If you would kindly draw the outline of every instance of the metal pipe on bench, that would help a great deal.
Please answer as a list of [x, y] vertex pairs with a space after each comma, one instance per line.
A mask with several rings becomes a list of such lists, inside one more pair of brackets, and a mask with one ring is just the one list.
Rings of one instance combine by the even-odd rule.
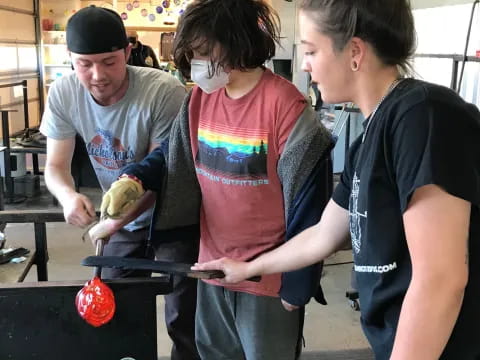
[[22, 86], [24, 103], [24, 123], [25, 129], [28, 129], [29, 127], [29, 117], [28, 98], [28, 91], [27, 80], [23, 80], [22, 82]]
[[7, 110], [1, 110], [2, 120], [2, 134], [3, 146], [7, 148], [4, 151], [4, 168], [5, 182], [7, 190], [9, 203], [14, 203], [14, 187], [13, 180], [11, 176], [11, 168], [10, 147], [9, 124], [8, 113], [10, 112]]

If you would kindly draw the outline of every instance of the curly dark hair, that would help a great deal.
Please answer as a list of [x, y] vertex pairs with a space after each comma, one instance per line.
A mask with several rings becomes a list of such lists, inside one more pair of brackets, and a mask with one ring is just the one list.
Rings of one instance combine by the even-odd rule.
[[190, 61], [193, 57], [193, 51], [198, 51], [203, 55], [210, 57], [210, 76], [219, 69], [227, 67], [238, 70], [243, 71], [261, 66], [275, 55], [276, 44], [279, 44], [280, 27], [278, 14], [263, 0], [195, 0], [186, 9], [179, 21], [173, 47], [174, 61], [177, 67], [185, 77], [190, 77]]

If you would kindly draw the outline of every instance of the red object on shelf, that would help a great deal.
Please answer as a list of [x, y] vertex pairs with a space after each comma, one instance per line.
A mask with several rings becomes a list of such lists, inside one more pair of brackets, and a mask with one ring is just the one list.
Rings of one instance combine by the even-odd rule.
[[480, 58], [480, 50], [477, 50], [476, 53], [476, 57]]
[[43, 19], [42, 22], [42, 30], [46, 31], [50, 31], [53, 29], [54, 23], [53, 25], [53, 20], [49, 19]]
[[98, 277], [94, 277], [92, 280], [88, 281], [85, 285], [77, 294], [75, 302], [76, 307], [79, 314], [86, 322], [95, 327], [98, 327], [107, 323], [112, 319], [116, 309], [114, 296], [112, 290], [103, 282]]

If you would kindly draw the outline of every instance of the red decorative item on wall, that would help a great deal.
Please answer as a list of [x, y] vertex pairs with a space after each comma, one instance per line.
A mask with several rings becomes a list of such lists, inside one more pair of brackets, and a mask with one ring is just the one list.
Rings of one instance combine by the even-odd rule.
[[77, 294], [75, 302], [76, 307], [79, 314], [86, 322], [95, 327], [98, 327], [107, 323], [112, 319], [115, 312], [115, 299], [112, 291], [99, 277], [94, 277], [92, 280], [88, 281], [85, 285]]

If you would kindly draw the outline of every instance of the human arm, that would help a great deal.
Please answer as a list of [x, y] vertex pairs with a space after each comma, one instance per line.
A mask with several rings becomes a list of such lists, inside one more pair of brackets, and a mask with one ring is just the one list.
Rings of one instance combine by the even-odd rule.
[[462, 303], [464, 292], [468, 279], [468, 239], [471, 203], [449, 194], [436, 185], [427, 185], [416, 190], [403, 216], [406, 236], [412, 264], [412, 278], [403, 303], [391, 358], [393, 360], [401, 359], [424, 360], [439, 358], [449, 338], [457, 319]]
[[[149, 190], [159, 193], [163, 186], [163, 182], [167, 168], [167, 163], [169, 147], [169, 136], [171, 128], [174, 124], [180, 107], [182, 98], [185, 94], [185, 90], [176, 79], [175, 84], [168, 96], [163, 96], [163, 102], [156, 103], [156, 116], [150, 136], [150, 143], [156, 145], [146, 157], [142, 161], [131, 164], [122, 169], [122, 175], [129, 175], [134, 179], [121, 179], [114, 182], [104, 196], [102, 203], [102, 207], [109, 216], [118, 217], [120, 208], [125, 214], [127, 202], [132, 204], [140, 198], [144, 191]], [[129, 199], [121, 194], [125, 192], [114, 190], [113, 188], [118, 186], [121, 181], [125, 187], [133, 190], [132, 196]], [[188, 103], [185, 98], [183, 106], [188, 107]], [[168, 100], [170, 104], [166, 103]]]
[[151, 191], [146, 191], [143, 195], [128, 208], [126, 213], [119, 216], [120, 217], [114, 218], [108, 217], [102, 220], [88, 231], [90, 239], [93, 245], [96, 245], [97, 239], [107, 239], [116, 232], [123, 228], [126, 225], [133, 221], [145, 211], [154, 205], [156, 197], [156, 193]]
[[146, 190], [149, 190], [157, 192], [161, 190], [164, 175], [166, 167], [163, 147], [168, 148], [168, 138], [162, 145], [157, 147], [141, 161], [127, 166], [122, 170], [122, 174], [118, 180], [111, 184], [110, 189], [103, 195], [101, 206], [101, 212], [111, 218], [118, 218], [122, 215], [126, 214], [129, 208], [137, 202], [143, 195]]
[[[156, 193], [150, 190], [144, 191], [143, 181], [133, 175], [132, 178], [122, 178], [116, 181], [104, 195], [102, 199], [101, 209], [101, 213], [108, 215], [96, 225], [89, 230], [89, 236], [94, 245], [99, 238], [106, 239], [139, 216], [154, 205], [156, 198]], [[151, 154], [159, 145], [157, 143], [151, 143], [149, 150]], [[130, 174], [126, 167], [122, 174]]]
[[224, 281], [228, 283], [236, 283], [257, 275], [278, 273], [296, 270], [318, 262], [324, 259], [342, 247], [349, 238], [349, 218], [348, 211], [338, 205], [331, 199], [323, 213], [321, 220], [315, 225], [307, 229], [279, 247], [249, 262], [240, 262], [224, 258], [201, 264], [197, 264], [191, 269], [198, 270], [221, 270], [226, 274]]
[[[477, 208], [480, 203], [479, 173], [480, 155], [478, 140], [480, 136], [480, 113], [472, 106], [466, 104], [454, 94], [445, 89], [437, 87], [425, 90], [425, 101], [418, 102], [406, 112], [397, 116], [398, 121], [393, 122], [390, 141], [393, 164], [392, 171], [398, 192], [404, 224], [405, 234], [412, 264], [412, 278], [405, 296], [398, 323], [392, 359], [407, 358], [438, 359], [449, 339], [457, 319], [469, 273], [475, 267], [465, 263], [468, 245], [470, 211], [473, 203]], [[419, 329], [412, 329], [414, 325], [421, 326], [423, 334], [417, 333]], [[405, 355], [414, 349], [418, 350], [418, 355]], [[424, 344], [417, 342], [416, 336]], [[455, 118], [455, 126], [451, 125]]]
[[[304, 100], [301, 96], [301, 106], [299, 110], [303, 109], [300, 115], [288, 116], [297, 118], [292, 129], [282, 122], [277, 131], [279, 135], [279, 146], [281, 153], [277, 168], [282, 187], [285, 210], [286, 223], [285, 242], [289, 240], [304, 230], [318, 223], [325, 208], [331, 196], [332, 188], [332, 165], [330, 157], [330, 150], [333, 144], [330, 134], [319, 122], [315, 114], [309, 106], [305, 106]], [[290, 310], [308, 303], [313, 296], [321, 304], [326, 304], [320, 284], [323, 263], [319, 262], [297, 270], [282, 273], [279, 294], [286, 309]], [[286, 114], [292, 114], [293, 107]]]
[[[163, 178], [167, 163], [169, 147], [169, 137], [174, 124], [178, 124], [179, 111], [182, 105], [188, 109], [188, 101], [185, 99], [186, 91], [182, 84], [171, 76], [167, 74], [163, 74], [160, 81], [157, 85], [155, 90], [158, 101], [154, 101], [152, 113], [154, 117], [152, 120], [152, 126], [150, 129], [149, 139], [151, 146], [148, 154], [142, 161], [131, 164], [122, 169], [122, 174], [132, 175], [138, 178], [142, 183], [144, 190], [150, 190], [158, 192], [162, 189], [163, 183]], [[163, 79], [164, 76], [169, 80]], [[172, 132], [176, 133], [175, 128]]]
[[73, 179], [71, 173], [71, 164], [75, 143], [75, 138], [73, 137], [62, 140], [57, 140], [47, 137], [47, 155], [45, 167], [45, 181], [49, 190], [58, 200], [62, 206], [66, 222], [75, 226], [84, 227], [92, 223], [96, 218], [94, 205], [86, 196], [76, 192]]
[[[294, 199], [293, 204], [290, 208], [287, 224], [285, 237], [287, 241], [304, 230], [318, 223], [325, 208], [331, 196], [332, 178], [332, 166], [329, 154], [318, 162], [308, 176], [301, 189]], [[287, 310], [292, 310], [309, 302], [313, 296], [321, 305], [326, 303], [320, 283], [321, 275], [323, 267], [323, 261], [297, 270], [282, 273], [281, 281], [282, 280], [279, 294], [282, 299], [282, 303]]]

